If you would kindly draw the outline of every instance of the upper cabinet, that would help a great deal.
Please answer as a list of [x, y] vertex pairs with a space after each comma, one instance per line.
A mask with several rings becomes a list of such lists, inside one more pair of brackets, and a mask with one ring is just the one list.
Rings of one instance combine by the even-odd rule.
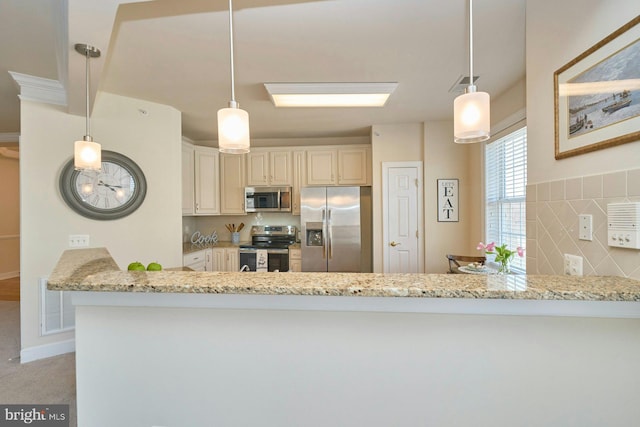
[[306, 165], [307, 173], [307, 180], [306, 185], [312, 186], [351, 185], [371, 185], [370, 173], [371, 153], [369, 146], [345, 146], [338, 148], [316, 148], [307, 150], [307, 161]]
[[212, 147], [194, 146], [193, 144], [183, 141], [182, 146], [182, 215], [216, 215], [220, 213], [219, 170], [219, 157], [218, 150]]
[[347, 147], [338, 149], [338, 185], [365, 185], [370, 183], [369, 177], [370, 173], [369, 171], [371, 162], [370, 157], [370, 147]]
[[199, 146], [183, 141], [182, 150], [182, 215], [244, 215], [244, 194], [245, 186], [290, 186], [292, 190], [292, 215], [300, 215], [300, 189], [307, 186], [371, 185], [371, 147], [367, 145], [353, 145], [333, 146], [253, 148], [250, 153], [243, 155], [219, 153], [217, 148]]
[[254, 148], [247, 156], [247, 186], [291, 186], [293, 180], [292, 175], [292, 152], [289, 150], [276, 150], [264, 148]]
[[220, 214], [219, 165], [219, 153], [217, 149], [211, 147], [195, 146], [195, 206], [194, 215], [213, 215]]
[[315, 148], [307, 150], [307, 185], [311, 186], [324, 185], [337, 185], [337, 149]]
[[220, 199], [221, 203], [220, 210], [220, 214], [245, 214], [244, 205], [245, 171], [245, 155], [231, 154], [220, 153]]
[[194, 145], [183, 141], [182, 144], [182, 215], [193, 215], [195, 207], [194, 179], [195, 177], [194, 152], [195, 150]]
[[292, 198], [292, 215], [300, 215], [301, 210], [300, 201], [300, 194], [301, 190], [306, 184], [306, 152], [303, 150], [295, 150], [293, 153], [293, 175]]

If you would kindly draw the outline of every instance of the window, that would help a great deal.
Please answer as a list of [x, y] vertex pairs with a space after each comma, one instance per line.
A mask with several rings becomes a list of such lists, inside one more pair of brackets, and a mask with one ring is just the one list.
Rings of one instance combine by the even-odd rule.
[[[527, 139], [526, 126], [504, 137], [487, 144], [485, 150], [486, 210], [486, 242], [495, 242], [499, 245], [506, 244], [509, 249], [514, 250], [519, 246], [525, 248], [526, 236], [526, 212], [527, 154]], [[526, 258], [515, 255], [511, 264], [512, 270], [523, 273], [526, 271]]]

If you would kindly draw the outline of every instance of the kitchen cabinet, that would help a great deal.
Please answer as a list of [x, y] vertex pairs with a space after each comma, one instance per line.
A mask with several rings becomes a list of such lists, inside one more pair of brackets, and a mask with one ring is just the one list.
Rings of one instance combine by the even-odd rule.
[[300, 272], [302, 271], [301, 266], [301, 249], [297, 248], [289, 248], [289, 270], [293, 272]]
[[307, 174], [307, 185], [312, 186], [353, 185], [370, 185], [370, 166], [371, 160], [370, 147], [366, 146], [345, 146], [338, 148], [320, 148], [307, 150], [306, 162]]
[[337, 165], [337, 149], [311, 149], [307, 151], [307, 185], [336, 185]]
[[195, 271], [211, 271], [211, 265], [209, 261], [211, 260], [211, 249], [204, 249], [199, 251], [194, 252], [183, 255], [183, 266], [188, 267]]
[[235, 247], [230, 248], [212, 248], [212, 271], [239, 271], [239, 249]]
[[194, 215], [215, 215], [220, 214], [220, 202], [219, 153], [217, 149], [210, 147], [196, 146], [194, 152], [195, 176], [195, 200]]
[[182, 146], [182, 215], [193, 215], [195, 207], [195, 191], [194, 187], [195, 169], [195, 161], [194, 156], [195, 148], [193, 144], [183, 141]]
[[245, 172], [245, 155], [219, 153], [220, 179], [220, 214], [226, 215], [227, 214], [245, 214], [244, 206]]
[[370, 154], [370, 147], [347, 147], [338, 149], [338, 185], [363, 185], [370, 184], [368, 178], [369, 174]]
[[290, 150], [281, 150], [263, 149], [255, 148], [247, 156], [247, 186], [292, 186], [292, 163], [291, 158], [292, 154]]
[[306, 184], [306, 152], [303, 150], [296, 150], [292, 152], [293, 158], [293, 174], [292, 197], [292, 215], [300, 215], [300, 194], [301, 190]]

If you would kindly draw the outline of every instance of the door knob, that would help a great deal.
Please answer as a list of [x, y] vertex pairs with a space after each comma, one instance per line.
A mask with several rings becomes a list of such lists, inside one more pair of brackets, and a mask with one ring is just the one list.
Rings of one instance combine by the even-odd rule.
[[393, 241], [389, 243], [391, 244], [390, 245], [393, 247], [394, 247], [401, 244], [402, 243], [400, 243]]

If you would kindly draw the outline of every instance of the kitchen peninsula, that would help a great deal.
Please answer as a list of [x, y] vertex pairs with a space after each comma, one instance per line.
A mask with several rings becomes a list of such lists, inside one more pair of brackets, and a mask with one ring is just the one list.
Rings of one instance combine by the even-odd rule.
[[409, 275], [310, 273], [121, 272], [105, 248], [65, 251], [49, 280], [49, 289], [71, 291], [76, 310], [76, 351], [79, 425], [108, 426], [259, 425], [263, 426], [520, 425], [525, 416], [529, 425], [632, 425], [640, 416], [640, 410], [634, 403], [640, 395], [637, 374], [640, 364], [640, 282], [616, 277]]

